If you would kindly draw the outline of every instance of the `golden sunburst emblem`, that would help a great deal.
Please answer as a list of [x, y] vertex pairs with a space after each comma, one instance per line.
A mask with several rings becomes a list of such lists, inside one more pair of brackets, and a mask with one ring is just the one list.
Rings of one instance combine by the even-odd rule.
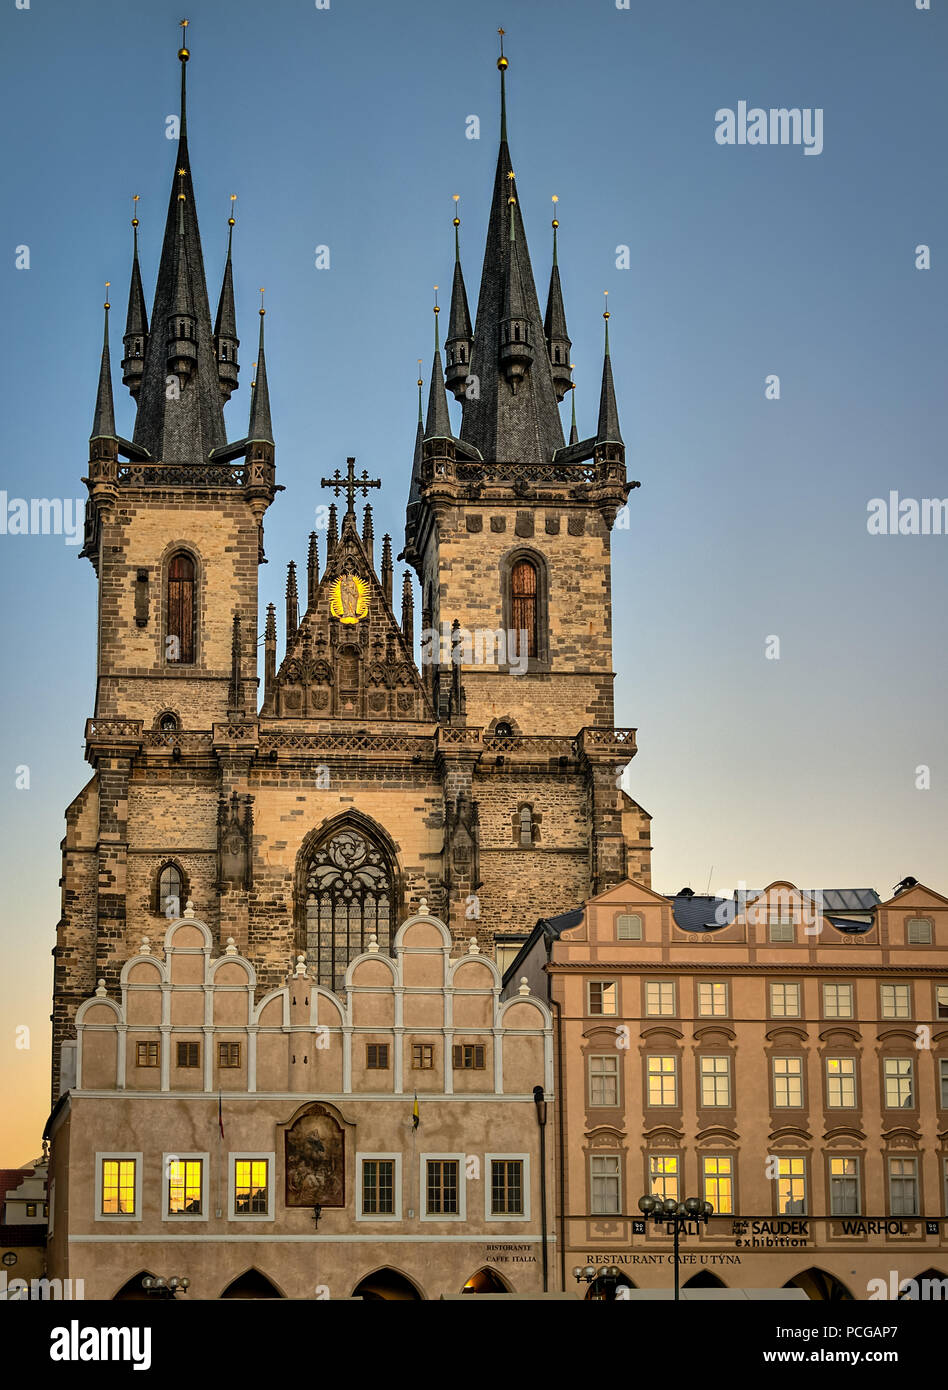
[[332, 616], [338, 619], [344, 624], [354, 624], [368, 615], [368, 584], [355, 573], [344, 573], [335, 582], [331, 590], [330, 609]]

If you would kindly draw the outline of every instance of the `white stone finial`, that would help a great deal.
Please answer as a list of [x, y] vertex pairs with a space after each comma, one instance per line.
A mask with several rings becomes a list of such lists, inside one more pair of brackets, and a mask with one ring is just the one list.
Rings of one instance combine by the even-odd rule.
[[469, 954], [476, 955], [480, 953], [480, 948], [474, 935], [469, 940]]
[[151, 955], [151, 950], [150, 939], [147, 935], [142, 938], [140, 946], [140, 954], [145, 955]]
[[98, 980], [95, 995], [98, 997], [106, 997], [107, 993], [104, 978]]
[[373, 953], [379, 953], [380, 949], [377, 936], [374, 934], [369, 937], [368, 952]]
[[238, 953], [234, 937], [228, 937], [226, 942], [225, 953], [229, 955], [235, 955]]
[[188, 898], [183, 915], [185, 919], [193, 919], [195, 916], [195, 912], [193, 902], [191, 898]]
[[306, 968], [305, 955], [299, 954], [296, 959], [295, 974], [296, 978], [302, 978], [306, 976]]
[[527, 977], [525, 976], [520, 976], [518, 994], [522, 996], [526, 996], [530, 994], [530, 989]]
[[426, 897], [421, 897], [419, 904], [419, 915], [425, 916], [428, 915], [428, 902]]

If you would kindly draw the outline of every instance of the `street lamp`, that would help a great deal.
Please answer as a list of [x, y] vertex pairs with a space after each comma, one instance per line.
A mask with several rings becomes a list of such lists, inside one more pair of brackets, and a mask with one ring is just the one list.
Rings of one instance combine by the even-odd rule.
[[714, 1210], [711, 1203], [695, 1197], [688, 1198], [682, 1203], [671, 1197], [664, 1199], [645, 1194], [638, 1200], [638, 1207], [646, 1219], [650, 1218], [658, 1224], [672, 1224], [674, 1237], [674, 1301], [680, 1300], [679, 1283], [679, 1243], [681, 1230], [690, 1221], [703, 1221], [706, 1226]]
[[185, 1294], [190, 1286], [190, 1280], [185, 1277], [172, 1276], [167, 1280], [161, 1276], [145, 1275], [142, 1280], [142, 1289], [149, 1295], [173, 1300], [179, 1292]]
[[583, 1282], [589, 1285], [601, 1284], [605, 1290], [601, 1293], [590, 1292], [587, 1297], [594, 1299], [614, 1301], [616, 1288], [622, 1276], [622, 1272], [617, 1265], [608, 1265], [597, 1268], [590, 1264], [584, 1267], [575, 1266], [572, 1271], [573, 1276], [577, 1282]]

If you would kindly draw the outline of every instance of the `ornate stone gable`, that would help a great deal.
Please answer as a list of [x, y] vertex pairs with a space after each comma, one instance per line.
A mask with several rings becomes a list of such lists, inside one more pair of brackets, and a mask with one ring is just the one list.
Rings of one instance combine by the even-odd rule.
[[282, 718], [429, 722], [435, 718], [410, 650], [357, 530], [354, 513], [350, 512], [344, 517], [340, 539], [331, 552], [325, 570], [297, 630], [288, 640], [286, 654], [277, 674], [272, 692], [268, 691], [262, 714]]

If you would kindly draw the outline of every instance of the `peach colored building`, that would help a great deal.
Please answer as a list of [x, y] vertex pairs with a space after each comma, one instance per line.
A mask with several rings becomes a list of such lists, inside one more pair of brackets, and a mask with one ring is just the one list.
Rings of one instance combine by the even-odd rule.
[[[451, 932], [423, 904], [396, 932], [394, 959], [380, 951], [376, 940], [349, 965], [340, 997], [313, 981], [302, 957], [284, 985], [255, 1001], [255, 969], [231, 944], [217, 955], [210, 930], [190, 910], [168, 927], [162, 947], [148, 942], [123, 966], [119, 998], [108, 997], [103, 985], [79, 1008], [73, 1056], [63, 1059], [68, 1087], [51, 1116], [49, 1275], [85, 1279], [86, 1298], [136, 1297], [144, 1274], [189, 1278], [188, 1297], [429, 1298], [464, 1290], [541, 1292], [545, 1257], [552, 1278], [552, 1141], [541, 1173], [538, 1087], [553, 1093], [552, 1025], [547, 1005], [525, 991], [502, 1001], [500, 972], [472, 941], [468, 954], [452, 955]], [[544, 1198], [550, 1239], [544, 1246]]]
[[760, 1289], [795, 1283], [813, 1297], [866, 1299], [879, 1279], [897, 1294], [901, 1279], [948, 1277], [948, 899], [907, 879], [887, 903], [867, 891], [815, 895], [780, 882], [745, 901], [661, 896], [630, 880], [590, 900], [585, 909], [540, 923], [505, 976], [505, 993], [527, 986], [550, 1003], [557, 1032], [557, 1230], [561, 1278], [574, 1288], [573, 1266], [616, 1266], [635, 1287], [670, 1286], [672, 1240], [665, 1227], [641, 1219], [640, 1196], [709, 1199], [717, 1212], [706, 1226], [693, 1226], [683, 1240], [681, 1281]]

